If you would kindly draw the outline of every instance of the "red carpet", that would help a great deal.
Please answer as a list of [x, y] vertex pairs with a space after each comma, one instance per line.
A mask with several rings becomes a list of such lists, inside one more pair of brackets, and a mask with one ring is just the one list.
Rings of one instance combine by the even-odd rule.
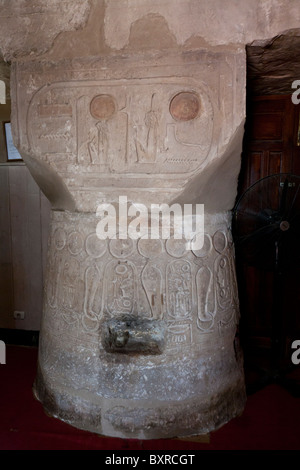
[[176, 440], [155, 440], [147, 441], [104, 438], [88, 432], [81, 431], [46, 415], [40, 403], [35, 400], [32, 393], [32, 384], [35, 376], [37, 357], [37, 349], [29, 347], [7, 346], [6, 365], [0, 365], [1, 388], [0, 393], [0, 450], [127, 450], [188, 451], [205, 450], [300, 450], [300, 399], [292, 396], [283, 388], [277, 385], [270, 385], [248, 397], [248, 401], [244, 412], [242, 416], [233, 420], [218, 431], [211, 433], [209, 443], [205, 443]]

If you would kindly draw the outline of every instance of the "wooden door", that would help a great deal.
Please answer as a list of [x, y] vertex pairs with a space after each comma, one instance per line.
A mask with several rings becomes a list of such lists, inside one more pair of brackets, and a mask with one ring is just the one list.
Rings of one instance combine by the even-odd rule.
[[297, 143], [297, 129], [299, 113], [298, 107], [292, 103], [291, 95], [257, 97], [248, 102], [247, 108], [247, 118], [245, 130], [244, 148], [240, 178], [239, 194], [240, 194], [247, 188], [260, 179], [271, 174], [292, 172], [300, 170], [298, 159], [293, 157], [298, 152]]
[[[238, 198], [253, 184], [262, 178], [276, 173], [291, 173], [300, 175], [299, 107], [292, 103], [291, 95], [263, 96], [252, 98], [248, 105], [241, 173], [240, 173]], [[244, 265], [243, 260], [237, 258], [237, 265], [241, 313], [241, 335], [243, 343], [246, 364], [268, 371], [271, 367], [272, 355], [272, 336], [274, 332], [274, 313], [276, 298], [276, 289], [274, 272]], [[280, 280], [283, 295], [282, 299], [280, 319], [280, 347], [279, 368], [284, 369], [291, 367], [291, 344], [293, 340], [300, 339], [300, 273], [296, 264], [294, 269], [285, 274]]]

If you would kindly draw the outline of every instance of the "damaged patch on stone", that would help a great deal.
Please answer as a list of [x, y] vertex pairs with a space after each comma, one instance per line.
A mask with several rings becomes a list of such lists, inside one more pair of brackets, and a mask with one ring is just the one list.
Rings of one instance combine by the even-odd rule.
[[165, 342], [165, 326], [164, 321], [127, 318], [123, 319], [113, 319], [106, 322], [103, 326], [102, 342], [105, 350], [111, 353], [135, 353], [155, 355], [163, 353]]

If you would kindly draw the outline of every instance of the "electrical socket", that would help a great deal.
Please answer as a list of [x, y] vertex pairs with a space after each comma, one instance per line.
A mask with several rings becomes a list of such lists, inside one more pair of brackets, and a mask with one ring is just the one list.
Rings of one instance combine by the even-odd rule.
[[14, 311], [14, 319], [19, 320], [24, 320], [25, 318], [25, 312], [23, 311]]

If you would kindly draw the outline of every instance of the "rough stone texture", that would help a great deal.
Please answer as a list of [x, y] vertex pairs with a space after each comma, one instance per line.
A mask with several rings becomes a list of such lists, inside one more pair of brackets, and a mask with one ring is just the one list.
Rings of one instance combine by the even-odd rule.
[[[42, 2], [50, 19], [48, 28], [32, 31], [25, 6], [41, 7], [41, 2], [5, 2], [6, 20], [13, 18], [19, 30], [3, 41], [3, 55], [13, 59], [12, 76], [13, 129], [15, 141], [32, 174], [52, 204], [53, 209], [38, 372], [34, 391], [49, 413], [81, 428], [104, 434], [122, 437], [151, 438], [206, 433], [217, 428], [242, 411], [245, 401], [242, 360], [236, 335], [239, 317], [233, 246], [230, 231], [231, 213], [236, 193], [245, 118], [246, 44], [256, 39], [265, 40], [287, 29], [300, 27], [300, 14], [297, 1], [269, 0], [242, 1], [200, 0], [105, 0], [86, 2], [59, 2], [66, 9], [54, 27], [53, 19], [58, 15], [57, 2]], [[99, 240], [96, 235], [97, 207], [102, 202], [117, 203], [119, 196], [126, 196], [129, 203], [142, 203], [149, 207], [151, 203], [205, 204], [205, 235], [202, 249], [189, 251], [181, 240]], [[24, 39], [21, 26], [27, 22], [29, 27]], [[121, 354], [117, 350], [121, 344], [128, 347]]]
[[0, 22], [1, 26], [0, 41], [0, 51], [5, 60], [9, 61], [16, 57], [32, 55], [38, 55], [45, 52], [51, 47], [54, 40], [62, 31], [74, 30], [84, 25], [88, 17], [90, 4], [89, 0], [53, 0], [49, 1], [39, 0], [0, 0]]
[[300, 29], [288, 31], [286, 34], [276, 36], [270, 40], [262, 41], [255, 41], [247, 46], [247, 59], [248, 89], [255, 95], [290, 94], [294, 91], [292, 88], [292, 84], [295, 80], [299, 80], [300, 74], [299, 52], [300, 42]]
[[245, 45], [255, 40], [269, 39], [287, 30], [299, 27], [300, 16], [298, 0], [256, 0], [248, 1], [222, 0], [173, 0], [170, 5], [170, 0], [12, 0], [0, 0], [0, 41], [2, 54], [7, 61], [22, 56], [37, 57], [45, 53], [55, 57], [71, 57], [93, 56], [130, 47], [141, 49], [154, 49], [161, 50], [180, 46], [201, 48], [212, 46]]
[[[193, 38], [201, 39], [208, 45], [246, 44], [255, 39], [269, 38], [287, 29], [299, 27], [300, 12], [298, 0], [270, 0], [234, 1], [212, 0], [208, 2], [204, 0], [176, 0], [172, 2], [168, 0], [139, 1], [123, 0], [106, 1], [107, 5], [105, 28], [106, 43], [113, 49], [121, 49], [128, 44], [133, 26], [147, 15], [161, 15], [166, 20], [170, 34], [175, 38], [178, 45], [183, 45]], [[156, 40], [155, 35], [150, 35], [152, 40]], [[118, 18], [122, 18], [121, 23]]]
[[[162, 353], [165, 345], [165, 339], [166, 331], [164, 322], [158, 320], [138, 319], [138, 312], [135, 319], [130, 316], [124, 315], [119, 319], [112, 319], [102, 324], [102, 342], [104, 349], [108, 352], [113, 352], [131, 354], [149, 354], [153, 355]], [[152, 307], [155, 305], [156, 292], [151, 295], [151, 303]], [[118, 269], [124, 270], [125, 266], [120, 264]]]

